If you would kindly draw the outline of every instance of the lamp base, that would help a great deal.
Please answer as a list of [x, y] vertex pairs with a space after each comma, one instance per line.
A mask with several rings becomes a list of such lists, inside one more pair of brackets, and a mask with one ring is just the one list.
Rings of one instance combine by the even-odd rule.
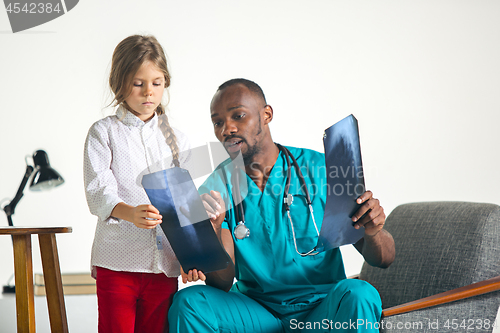
[[3, 285], [3, 289], [2, 293], [6, 294], [9, 293], [15, 293], [15, 286], [11, 285], [5, 285], [4, 287]]

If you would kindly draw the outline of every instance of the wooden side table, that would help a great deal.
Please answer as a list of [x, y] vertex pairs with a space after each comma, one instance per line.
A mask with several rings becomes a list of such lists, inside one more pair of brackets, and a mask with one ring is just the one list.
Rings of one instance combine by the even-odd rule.
[[0, 227], [0, 235], [12, 235], [14, 254], [16, 298], [17, 328], [17, 332], [35, 332], [34, 294], [33, 277], [32, 257], [31, 234], [38, 234], [44, 276], [46, 288], [46, 293], [50, 323], [52, 332], [68, 332], [67, 318], [64, 300], [58, 254], [55, 233], [71, 233], [73, 228], [67, 227]]

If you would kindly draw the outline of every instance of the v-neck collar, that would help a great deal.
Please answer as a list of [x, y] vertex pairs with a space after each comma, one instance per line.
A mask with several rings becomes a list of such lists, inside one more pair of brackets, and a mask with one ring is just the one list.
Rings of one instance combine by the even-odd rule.
[[[286, 163], [283, 155], [281, 151], [280, 151], [277, 159], [270, 173], [266, 183], [263, 191], [261, 191], [254, 181], [247, 174], [248, 192], [248, 196], [251, 196], [252, 198], [251, 202], [255, 205], [257, 205], [261, 212], [264, 208], [262, 204], [264, 196], [268, 199], [275, 199], [272, 201], [278, 201], [284, 191], [284, 187], [286, 179], [283, 173], [286, 172]], [[277, 202], [273, 202], [273, 206], [275, 206]], [[270, 202], [266, 201], [266, 206]]]

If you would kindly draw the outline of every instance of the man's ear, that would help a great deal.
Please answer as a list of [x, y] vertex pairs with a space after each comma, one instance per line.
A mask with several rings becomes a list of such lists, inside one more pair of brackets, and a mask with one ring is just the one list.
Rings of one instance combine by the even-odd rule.
[[264, 124], [268, 124], [272, 121], [273, 117], [273, 110], [271, 106], [270, 105], [266, 105], [264, 108], [263, 114]]

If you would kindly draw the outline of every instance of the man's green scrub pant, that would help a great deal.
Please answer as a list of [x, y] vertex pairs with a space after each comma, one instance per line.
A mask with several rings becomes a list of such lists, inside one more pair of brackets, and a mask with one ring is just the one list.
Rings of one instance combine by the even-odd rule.
[[360, 280], [345, 279], [335, 284], [327, 296], [319, 303], [296, 310], [297, 306], [291, 305], [289, 312], [282, 314], [271, 312], [256, 301], [238, 292], [231, 291], [227, 293], [212, 287], [201, 285], [192, 286], [181, 290], [176, 294], [168, 315], [170, 329], [170, 333], [179, 332], [183, 333], [192, 332], [201, 333], [205, 332], [244, 333], [311, 332], [378, 332], [381, 309], [381, 301], [378, 292], [370, 284]]

